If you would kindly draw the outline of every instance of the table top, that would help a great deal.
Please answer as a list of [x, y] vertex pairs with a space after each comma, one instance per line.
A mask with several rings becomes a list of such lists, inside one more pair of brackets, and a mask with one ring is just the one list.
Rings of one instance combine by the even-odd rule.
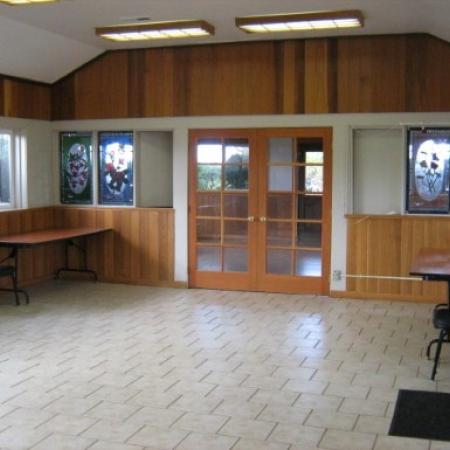
[[444, 280], [450, 279], [450, 249], [421, 249], [420, 251], [412, 263], [410, 270], [410, 275], [417, 275], [425, 277], [429, 277], [440, 278]]
[[110, 230], [112, 228], [81, 227], [79, 228], [68, 228], [50, 229], [17, 234], [5, 236], [0, 236], [0, 247], [25, 247], [67, 240], [90, 235], [100, 234]]

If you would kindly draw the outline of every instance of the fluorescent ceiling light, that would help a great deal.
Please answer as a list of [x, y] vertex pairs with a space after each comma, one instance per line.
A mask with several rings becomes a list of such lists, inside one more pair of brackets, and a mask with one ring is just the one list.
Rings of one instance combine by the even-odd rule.
[[215, 28], [207, 22], [202, 20], [188, 20], [186, 21], [156, 22], [135, 23], [124, 25], [111, 26], [96, 28], [96, 35], [110, 40], [122, 42], [131, 41], [169, 39], [187, 38], [203, 36], [214, 35]]
[[236, 26], [248, 33], [264, 33], [281, 32], [304, 31], [361, 27], [364, 25], [364, 19], [362, 13], [358, 10], [348, 10], [346, 11], [329, 11], [305, 13], [281, 14], [257, 16], [239, 17], [235, 19]]
[[59, 0], [0, 0], [0, 3], [5, 3], [9, 5], [26, 5], [42, 3], [46, 3], [55, 2]]

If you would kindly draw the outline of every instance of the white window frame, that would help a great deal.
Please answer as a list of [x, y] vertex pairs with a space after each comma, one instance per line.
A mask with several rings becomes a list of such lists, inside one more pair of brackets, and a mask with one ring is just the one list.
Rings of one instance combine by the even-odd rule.
[[24, 134], [17, 130], [5, 129], [0, 129], [0, 134], [4, 135], [5, 134], [10, 136], [10, 153], [9, 157], [10, 165], [9, 173], [10, 195], [10, 202], [0, 202], [0, 210], [9, 210], [13, 209], [26, 208], [28, 203], [27, 198], [27, 187], [26, 158], [26, 138]]
[[13, 209], [15, 206], [15, 193], [16, 187], [15, 178], [16, 171], [15, 169], [16, 165], [15, 156], [15, 148], [14, 135], [11, 130], [6, 130], [0, 129], [0, 135], [8, 135], [10, 140], [9, 155], [9, 195], [10, 197], [9, 202], [4, 202], [0, 201], [0, 209]]

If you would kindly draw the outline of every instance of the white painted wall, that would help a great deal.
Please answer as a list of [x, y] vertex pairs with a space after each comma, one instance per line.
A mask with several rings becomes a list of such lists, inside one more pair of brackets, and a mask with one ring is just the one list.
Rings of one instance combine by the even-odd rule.
[[42, 27], [35, 27], [22, 22], [5, 17], [3, 6], [0, 18], [0, 73], [45, 82], [52, 83], [69, 73], [103, 52], [103, 49], [66, 37], [62, 34], [58, 34], [47, 31]]
[[137, 206], [142, 207], [173, 207], [173, 141], [171, 132], [147, 131], [137, 133], [137, 155], [135, 169], [137, 173], [137, 182], [138, 186], [137, 195]]
[[10, 130], [16, 134], [23, 136], [25, 145], [23, 151], [24, 154], [22, 171], [24, 192], [22, 196], [24, 200], [22, 207], [27, 207], [31, 208], [35, 207], [48, 206], [54, 204], [53, 179], [54, 175], [52, 162], [54, 149], [52, 144], [51, 133], [51, 126], [50, 122], [45, 121], [0, 117], [0, 129], [5, 130]]
[[[133, 129], [139, 131], [173, 131], [173, 191], [175, 215], [175, 280], [180, 281], [187, 281], [188, 276], [187, 269], [188, 177], [188, 130], [197, 128], [300, 127], [328, 126], [333, 128], [332, 236], [331, 270], [341, 270], [345, 275], [346, 259], [346, 225], [345, 214], [351, 212], [352, 186], [351, 153], [353, 128], [366, 128], [379, 127], [383, 128], [402, 127], [408, 125], [450, 125], [450, 113], [392, 113], [388, 114], [349, 114], [248, 116], [222, 117], [206, 117], [104, 120], [52, 122], [53, 131], [71, 130], [116, 129]], [[345, 280], [331, 281], [331, 290], [345, 290]]]

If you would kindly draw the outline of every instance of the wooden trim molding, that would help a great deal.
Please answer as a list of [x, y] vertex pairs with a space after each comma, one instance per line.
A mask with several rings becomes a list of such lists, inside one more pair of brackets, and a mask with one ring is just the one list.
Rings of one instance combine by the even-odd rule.
[[372, 293], [368, 294], [362, 293], [356, 293], [352, 291], [344, 290], [345, 291], [332, 290], [330, 293], [330, 297], [334, 298], [362, 300], [383, 300], [395, 302], [399, 302], [410, 301], [428, 303], [436, 303], [436, 296], [418, 296], [414, 297], [410, 295], [401, 295], [389, 294], [381, 293], [383, 294]]

